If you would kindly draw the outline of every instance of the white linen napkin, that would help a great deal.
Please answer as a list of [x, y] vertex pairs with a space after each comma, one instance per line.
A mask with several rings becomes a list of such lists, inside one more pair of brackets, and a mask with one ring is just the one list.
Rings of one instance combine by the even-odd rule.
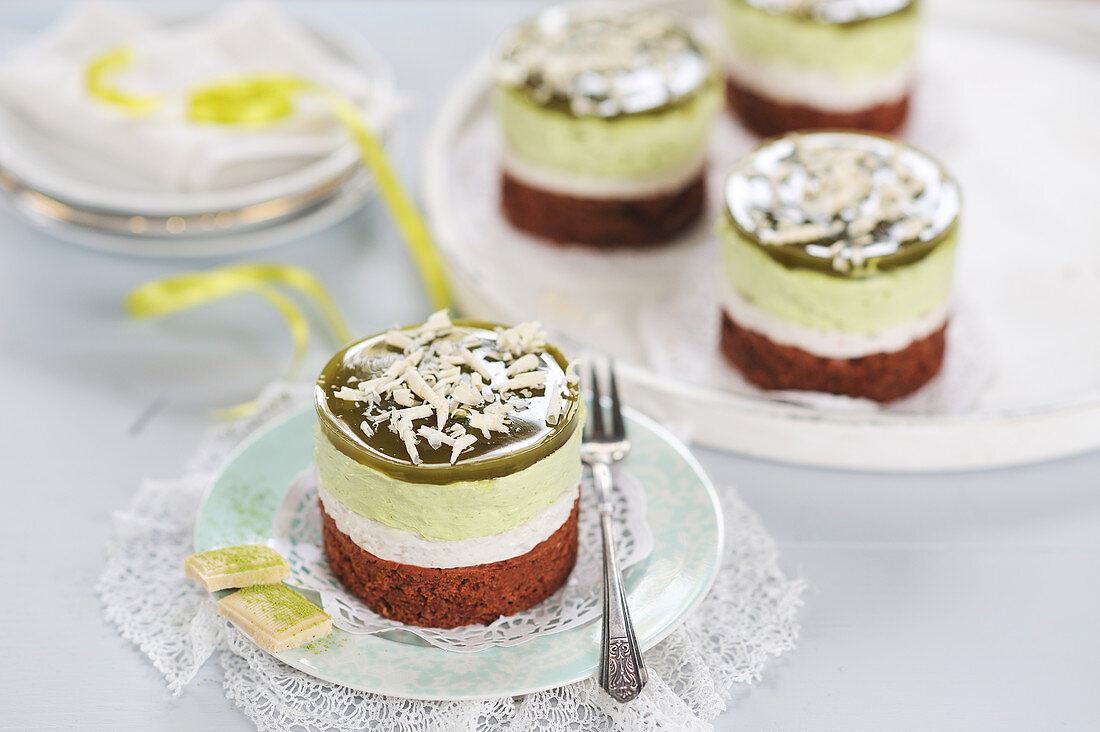
[[[90, 153], [154, 189], [177, 192], [215, 191], [235, 188], [294, 171], [351, 143], [321, 101], [304, 94], [296, 100], [296, 113], [268, 128], [254, 129], [192, 123], [186, 119], [186, 91], [194, 86], [245, 74], [288, 73], [306, 78], [353, 99], [379, 126], [393, 110], [393, 101], [366, 72], [336, 57], [316, 36], [272, 4], [247, 2], [227, 5], [193, 19], [174, 22], [149, 17], [137, 8], [112, 2], [79, 4], [50, 29], [0, 60], [0, 102], [65, 144]], [[106, 50], [123, 44], [136, 52], [134, 67], [119, 72], [112, 81], [131, 94], [162, 94], [166, 101], [152, 114], [138, 119], [89, 95], [84, 78], [89, 62]]]

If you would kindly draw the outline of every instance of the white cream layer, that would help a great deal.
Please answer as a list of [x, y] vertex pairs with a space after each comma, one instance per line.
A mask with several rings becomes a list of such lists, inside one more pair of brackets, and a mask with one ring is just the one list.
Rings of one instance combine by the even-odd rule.
[[770, 63], [747, 57], [729, 49], [727, 53], [727, 68], [735, 82], [766, 98], [783, 103], [796, 104], [833, 112], [852, 112], [899, 100], [909, 91], [913, 74], [913, 65], [910, 61], [883, 73], [857, 78], [842, 78], [826, 71], [801, 69], [793, 66]]
[[578, 485], [565, 491], [546, 508], [521, 525], [494, 535], [456, 540], [429, 540], [412, 531], [393, 528], [364, 517], [348, 508], [323, 488], [319, 486], [319, 496], [326, 513], [332, 517], [338, 529], [351, 538], [356, 545], [375, 556], [385, 560], [422, 567], [447, 568], [475, 566], [505, 560], [525, 554], [550, 537], [568, 520], [580, 491]]
[[910, 344], [935, 332], [946, 323], [950, 308], [950, 301], [946, 301], [920, 317], [873, 334], [848, 331], [814, 329], [782, 320], [747, 301], [731, 286], [724, 284], [722, 288], [722, 305], [728, 316], [740, 326], [756, 332], [781, 345], [795, 347], [814, 355], [826, 358], [857, 358], [878, 353], [890, 353], [902, 350]]
[[678, 191], [700, 175], [705, 165], [705, 154], [676, 169], [657, 176], [649, 176], [642, 178], [595, 178], [579, 176], [535, 165], [503, 149], [502, 154], [502, 166], [512, 177], [529, 186], [553, 193], [580, 198], [601, 199], [628, 199], [655, 196]]

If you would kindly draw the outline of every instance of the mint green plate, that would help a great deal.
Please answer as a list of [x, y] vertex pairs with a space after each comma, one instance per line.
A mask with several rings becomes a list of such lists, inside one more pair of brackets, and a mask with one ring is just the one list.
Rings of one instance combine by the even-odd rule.
[[[577, 628], [539, 637], [519, 646], [491, 648], [474, 654], [458, 654], [425, 645], [378, 636], [348, 634], [336, 628], [325, 640], [275, 655], [282, 661], [315, 677], [365, 691], [406, 698], [446, 700], [514, 696], [576, 682], [595, 674], [600, 643], [600, 623], [595, 621]], [[648, 521], [656, 543], [650, 556], [624, 573], [637, 635], [644, 648], [650, 648], [672, 632], [704, 597], [717, 574], [723, 538], [721, 510], [712, 485], [687, 449], [661, 427], [630, 410], [626, 415], [633, 448], [625, 464], [646, 489]], [[314, 413], [311, 408], [290, 415], [252, 437], [235, 452], [211, 486], [200, 509], [196, 529], [196, 551], [271, 540], [273, 517], [293, 477], [312, 462]]]

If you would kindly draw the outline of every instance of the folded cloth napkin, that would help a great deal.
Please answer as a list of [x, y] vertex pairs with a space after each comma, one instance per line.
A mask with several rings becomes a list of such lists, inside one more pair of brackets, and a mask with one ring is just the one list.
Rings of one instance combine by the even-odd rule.
[[[348, 145], [350, 140], [320, 99], [300, 94], [293, 114], [271, 126], [255, 129], [190, 122], [186, 114], [187, 91], [196, 86], [248, 74], [294, 74], [351, 98], [377, 126], [394, 110], [388, 90], [362, 70], [336, 56], [313, 34], [272, 4], [247, 2], [227, 5], [193, 19], [174, 22], [149, 17], [135, 7], [109, 2], [79, 4], [51, 29], [8, 54], [0, 63], [0, 103], [25, 117], [63, 144], [88, 152], [136, 180], [134, 186], [176, 192], [225, 190], [254, 183], [297, 170]], [[149, 115], [137, 117], [89, 95], [85, 79], [89, 62], [107, 50], [123, 45], [135, 51], [135, 64], [111, 77], [113, 84], [131, 94], [163, 94], [164, 101]]]

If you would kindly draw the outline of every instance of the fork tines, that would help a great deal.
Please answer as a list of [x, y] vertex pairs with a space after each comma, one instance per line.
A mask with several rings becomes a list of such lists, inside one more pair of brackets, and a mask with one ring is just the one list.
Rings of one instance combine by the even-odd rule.
[[585, 426], [583, 438], [587, 442], [609, 441], [626, 439], [626, 432], [617, 385], [613, 360], [608, 362], [607, 368], [610, 403], [609, 411], [611, 428], [609, 433], [606, 429], [604, 410], [604, 400], [602, 396], [596, 361], [590, 364], [588, 375], [589, 389], [591, 397], [588, 402], [589, 416]]

